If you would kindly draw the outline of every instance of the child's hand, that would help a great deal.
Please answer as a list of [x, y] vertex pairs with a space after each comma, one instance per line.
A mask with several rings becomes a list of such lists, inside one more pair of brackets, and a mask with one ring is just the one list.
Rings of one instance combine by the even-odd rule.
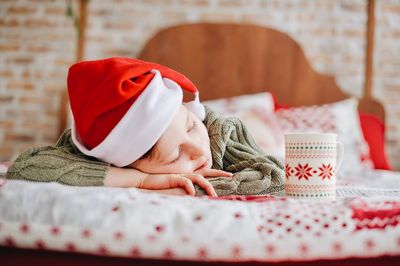
[[186, 192], [190, 195], [195, 196], [195, 189], [193, 183], [197, 184], [207, 192], [210, 196], [218, 197], [213, 187], [209, 181], [202, 175], [197, 173], [192, 174], [149, 174], [145, 176], [140, 182], [138, 188], [143, 189], [163, 189], [180, 188], [184, 188]]
[[205, 177], [205, 178], [216, 177], [225, 177], [232, 178], [233, 174], [232, 173], [221, 170], [213, 169], [201, 169], [201, 170], [194, 172], [201, 175]]

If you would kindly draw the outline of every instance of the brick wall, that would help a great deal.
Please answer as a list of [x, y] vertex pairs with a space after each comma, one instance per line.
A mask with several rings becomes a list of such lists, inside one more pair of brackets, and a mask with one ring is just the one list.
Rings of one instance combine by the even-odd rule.
[[375, 73], [374, 88], [374, 95], [384, 104], [387, 117], [386, 128], [387, 126], [386, 141], [386, 145], [392, 163], [398, 171], [400, 168], [400, 1], [395, 0], [378, 1], [376, 13], [377, 19], [375, 62], [374, 69]]
[[[242, 22], [270, 26], [287, 33], [300, 43], [313, 67], [318, 71], [336, 76], [339, 86], [350, 95], [361, 96], [363, 86], [366, 9], [366, 0], [218, 0], [144, 0], [140, 1], [126, 0], [90, 0], [89, 5], [88, 37], [86, 53], [86, 59], [92, 59], [113, 56], [135, 56], [151, 36], [162, 28], [183, 23], [204, 21], [213, 22]], [[75, 40], [76, 34], [72, 21], [65, 16], [66, 0], [1, 0], [0, 5], [0, 53], [0, 160], [12, 158], [19, 152], [30, 146], [37, 146], [54, 143], [57, 138], [59, 98], [65, 88], [66, 72], [75, 57]], [[392, 163], [400, 170], [400, 0], [377, 0], [376, 13], [377, 21], [376, 30], [374, 95], [384, 104], [387, 111], [387, 145]]]
[[65, 87], [66, 67], [74, 61], [74, 44], [75, 32], [71, 22], [65, 15], [65, 1], [9, 1], [1, 0], [0, 5], [0, 89], [0, 160], [12, 158], [19, 152], [31, 146], [38, 146], [55, 142], [58, 117], [59, 99], [62, 91]]

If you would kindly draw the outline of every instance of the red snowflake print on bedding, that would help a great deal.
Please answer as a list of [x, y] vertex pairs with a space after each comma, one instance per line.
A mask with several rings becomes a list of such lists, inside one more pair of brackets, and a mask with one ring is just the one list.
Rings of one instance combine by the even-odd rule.
[[132, 256], [137, 257], [141, 256], [141, 251], [139, 246], [135, 246], [131, 249], [130, 253]]
[[91, 231], [88, 229], [84, 229], [81, 233], [82, 237], [87, 238], [89, 238], [91, 235]]
[[337, 254], [342, 252], [343, 248], [341, 243], [339, 242], [334, 242], [332, 246], [332, 250], [333, 249], [336, 254], [337, 252]]
[[66, 243], [65, 248], [67, 251], [71, 252], [75, 252], [77, 248], [75, 244], [71, 242], [67, 242], [69, 243]]
[[312, 167], [309, 166], [308, 163], [304, 165], [299, 164], [295, 167], [296, 173], [296, 177], [298, 177], [298, 181], [299, 180], [303, 178], [307, 180], [308, 180], [308, 178], [312, 176], [311, 170], [312, 172]]
[[53, 226], [50, 230], [50, 231], [53, 236], [57, 236], [59, 235], [61, 231], [59, 227], [55, 226]]
[[266, 252], [271, 255], [275, 253], [276, 249], [276, 247], [274, 246], [275, 245], [269, 244], [265, 247]]
[[97, 249], [97, 252], [100, 254], [105, 255], [109, 253], [109, 250], [107, 246], [103, 244], [100, 244]]
[[45, 242], [43, 241], [45, 240], [39, 239], [36, 241], [35, 240], [35, 245], [37, 249], [46, 249], [47, 246]]
[[237, 245], [234, 245], [232, 248], [232, 256], [236, 258], [241, 256], [242, 250], [241, 246]]
[[207, 195], [205, 196], [200, 196], [203, 197], [207, 198], [210, 200], [221, 200], [240, 201], [244, 201], [261, 202], [265, 202], [272, 201], [270, 202], [277, 201], [286, 201], [286, 199], [285, 198], [268, 195], [252, 195], [248, 196], [236, 195], [229, 195], [225, 196], [213, 197]]
[[21, 232], [25, 234], [26, 234], [30, 232], [30, 228], [29, 225], [25, 224], [21, 224], [20, 229]]
[[203, 259], [207, 258], [208, 254], [207, 249], [204, 247], [200, 247], [197, 253], [198, 257], [198, 258]]
[[169, 259], [174, 257], [175, 255], [174, 251], [171, 249], [167, 248], [163, 253], [163, 257], [168, 258], [169, 258]]
[[124, 234], [122, 232], [118, 231], [114, 233], [114, 238], [117, 240], [122, 240], [124, 238]]
[[161, 233], [165, 231], [165, 226], [161, 225], [157, 225], [155, 226], [155, 230], [157, 233]]
[[8, 236], [4, 238], [4, 244], [8, 246], [16, 246], [16, 244], [14, 238], [10, 236]]
[[387, 201], [376, 204], [369, 204], [364, 201], [360, 201], [362, 202], [358, 202], [352, 206], [353, 216], [352, 214], [352, 219], [356, 221], [356, 230], [376, 230], [383, 229], [390, 226], [398, 226], [400, 223], [400, 202], [391, 201]]

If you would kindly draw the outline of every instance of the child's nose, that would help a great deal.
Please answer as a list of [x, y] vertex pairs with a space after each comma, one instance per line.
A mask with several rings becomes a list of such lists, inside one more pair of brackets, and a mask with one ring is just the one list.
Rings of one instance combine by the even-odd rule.
[[203, 156], [204, 153], [202, 145], [198, 143], [194, 142], [190, 145], [190, 159], [193, 160], [197, 159], [202, 156]]

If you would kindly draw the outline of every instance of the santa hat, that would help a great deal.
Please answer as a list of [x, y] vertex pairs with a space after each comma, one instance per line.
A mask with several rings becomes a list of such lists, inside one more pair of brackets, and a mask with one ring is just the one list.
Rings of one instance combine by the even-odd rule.
[[119, 167], [126, 166], [140, 158], [156, 143], [168, 126], [182, 103], [183, 97], [182, 89], [195, 94], [195, 100], [185, 105], [203, 121], [205, 116], [204, 108], [200, 103], [197, 88], [187, 77], [171, 69], [157, 64], [129, 58], [110, 58], [105, 60], [84, 61], [71, 66], [68, 75], [68, 89], [73, 116], [72, 139], [77, 148], [83, 153]]

